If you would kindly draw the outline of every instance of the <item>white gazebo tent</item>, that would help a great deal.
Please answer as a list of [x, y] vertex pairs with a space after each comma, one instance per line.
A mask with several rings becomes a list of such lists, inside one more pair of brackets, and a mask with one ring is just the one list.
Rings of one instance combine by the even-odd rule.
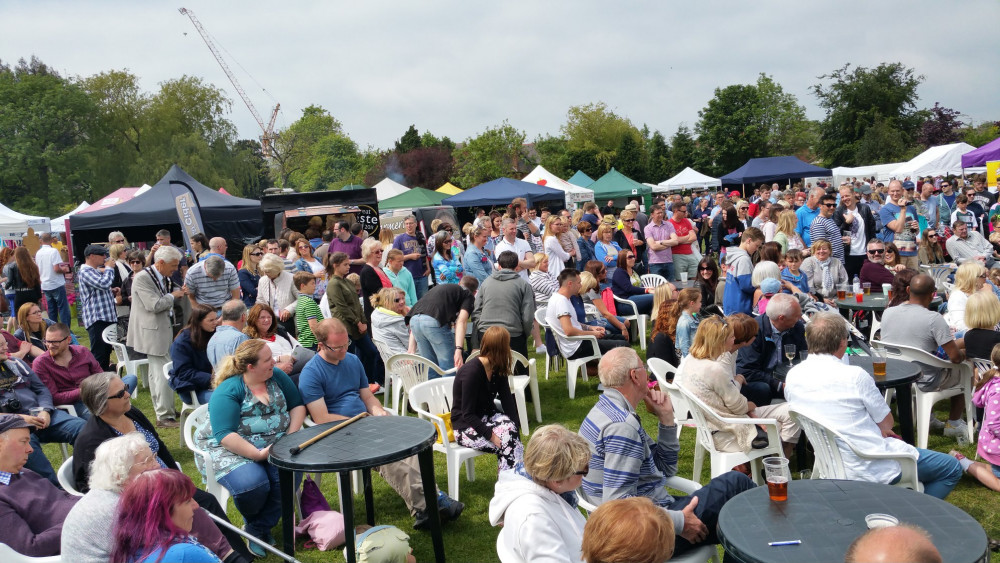
[[912, 178], [929, 176], [950, 175], [961, 175], [963, 171], [961, 160], [962, 155], [975, 149], [976, 147], [963, 142], [932, 147], [891, 171], [891, 176], [899, 180], [907, 176]]
[[51, 228], [53, 233], [62, 233], [66, 232], [66, 224], [70, 216], [80, 212], [90, 206], [89, 202], [83, 201], [73, 210], [57, 218], [51, 220]]
[[387, 177], [372, 187], [376, 192], [377, 201], [382, 201], [409, 191], [409, 188]]
[[697, 171], [689, 167], [687, 167], [676, 175], [669, 179], [664, 181], [653, 187], [653, 192], [662, 192], [677, 191], [685, 189], [702, 189], [712, 187], [721, 187], [721, 180], [708, 176]]
[[44, 217], [32, 216], [17, 212], [0, 203], [0, 236], [7, 237], [18, 236], [22, 236], [27, 233], [28, 228], [32, 228], [36, 232], [48, 232], [50, 229], [50, 219]]
[[849, 178], [868, 178], [874, 176], [877, 181], [885, 181], [892, 178], [891, 173], [905, 163], [894, 163], [854, 167], [838, 167], [832, 168], [834, 184], [838, 186], [843, 182]]
[[542, 166], [538, 165], [529, 173], [521, 179], [521, 181], [538, 184], [543, 186], [560, 190], [566, 192], [565, 200], [567, 208], [574, 209], [576, 204], [594, 200], [594, 191], [572, 184], [565, 180], [558, 177], [550, 172]]

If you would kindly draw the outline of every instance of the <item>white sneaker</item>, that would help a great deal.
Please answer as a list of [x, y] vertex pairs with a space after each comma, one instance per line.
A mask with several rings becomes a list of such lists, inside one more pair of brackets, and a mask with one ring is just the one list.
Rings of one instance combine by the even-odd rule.
[[944, 430], [946, 426], [944, 422], [940, 420], [933, 416], [931, 416], [930, 421], [929, 428], [930, 430], [939, 431]]
[[957, 421], [948, 421], [945, 425], [943, 435], [949, 437], [959, 437], [963, 436], [968, 437], [968, 430], [967, 423], [963, 420], [959, 420]]

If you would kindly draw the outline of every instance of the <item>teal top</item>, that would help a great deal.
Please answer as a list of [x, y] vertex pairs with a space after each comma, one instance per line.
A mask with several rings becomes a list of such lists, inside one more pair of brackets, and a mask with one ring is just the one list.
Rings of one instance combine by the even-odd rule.
[[[290, 377], [275, 367], [273, 376], [265, 383], [271, 403], [265, 404], [257, 399], [245, 384], [241, 376], [233, 376], [225, 380], [215, 389], [209, 402], [209, 421], [195, 432], [197, 445], [209, 453], [217, 479], [239, 467], [253, 461], [230, 451], [221, 445], [222, 439], [231, 433], [235, 433], [260, 449], [271, 445], [286, 434], [291, 421], [290, 410], [303, 405], [300, 393]], [[200, 456], [195, 457], [203, 473]]]
[[168, 547], [161, 557], [162, 549], [156, 549], [144, 557], [140, 556], [132, 560], [137, 563], [173, 562], [192, 563], [221, 563], [221, 560], [213, 553], [192, 537], [188, 537]]

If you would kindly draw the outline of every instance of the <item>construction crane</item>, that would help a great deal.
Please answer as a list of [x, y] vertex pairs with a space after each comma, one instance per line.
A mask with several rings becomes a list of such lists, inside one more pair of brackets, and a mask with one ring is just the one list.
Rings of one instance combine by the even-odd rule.
[[272, 112], [269, 122], [265, 125], [263, 119], [231, 70], [204, 28], [191, 10], [181, 7], [178, 11], [189, 18], [219, 64], [261, 128], [262, 134], [260, 138], [263, 157], [270, 159], [274, 154], [274, 142], [275, 138], [274, 129], [275, 122], [280, 108], [280, 103], [276, 104]]

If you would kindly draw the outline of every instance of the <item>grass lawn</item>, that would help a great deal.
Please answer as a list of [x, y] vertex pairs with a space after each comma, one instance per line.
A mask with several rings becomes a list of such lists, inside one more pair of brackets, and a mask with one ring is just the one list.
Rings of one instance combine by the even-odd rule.
[[[467, 505], [461, 519], [444, 525], [443, 534], [447, 560], [454, 562], [485, 562], [498, 561], [495, 548], [497, 532], [488, 522], [488, 505], [492, 496], [497, 473], [496, 457], [483, 455], [475, 458], [476, 480], [468, 483], [463, 470], [460, 480], [460, 500]], [[544, 424], [559, 423], [575, 431], [599, 396], [596, 378], [585, 383], [578, 381], [575, 400], [568, 399], [565, 368], [545, 379], [543, 357], [532, 355], [538, 363], [539, 387]], [[377, 510], [376, 523], [396, 525], [409, 535], [417, 561], [433, 561], [434, 555], [429, 533], [412, 530], [413, 522], [402, 499], [390, 488], [382, 478], [373, 472], [374, 499]], [[969, 476], [965, 476], [947, 500], [965, 511], [982, 524], [989, 537], [1000, 537], [1000, 511], [990, 507], [998, 497]], [[203, 485], [189, 449], [179, 446], [179, 431], [175, 429], [158, 429], [161, 437], [173, 455], [197, 486]], [[691, 478], [695, 432], [686, 428], [681, 435], [681, 450], [678, 475]], [[342, 549], [331, 553], [303, 549], [300, 539], [295, 557], [305, 562], [344, 561]], [[321, 488], [333, 509], [339, 509], [334, 475], [330, 474], [322, 479]], [[945, 452], [956, 448], [955, 440], [931, 433], [928, 449]], [[447, 490], [447, 476], [444, 455], [435, 453], [436, 478], [439, 488]], [[139, 397], [132, 400], [152, 421], [153, 413], [148, 391], [140, 386]], [[57, 469], [63, 458], [57, 444], [47, 444], [44, 451]], [[647, 430], [655, 437], [656, 419], [640, 406], [639, 413]], [[363, 523], [366, 517], [363, 499], [359, 496], [355, 503], [355, 522]], [[242, 518], [231, 502], [227, 508], [231, 520], [238, 526], [242, 524]], [[970, 459], [975, 458], [975, 445], [958, 448]], [[82, 344], [88, 339], [84, 330], [75, 327], [74, 331]], [[938, 417], [943, 419], [948, 402], [941, 402]], [[270, 555], [262, 561], [282, 561], [276, 556]], [[710, 467], [706, 467], [701, 482], [707, 480]], [[280, 525], [273, 530], [275, 537], [280, 538]], [[531, 430], [540, 426], [531, 418]], [[533, 417], [532, 409], [529, 405], [529, 415]]]

